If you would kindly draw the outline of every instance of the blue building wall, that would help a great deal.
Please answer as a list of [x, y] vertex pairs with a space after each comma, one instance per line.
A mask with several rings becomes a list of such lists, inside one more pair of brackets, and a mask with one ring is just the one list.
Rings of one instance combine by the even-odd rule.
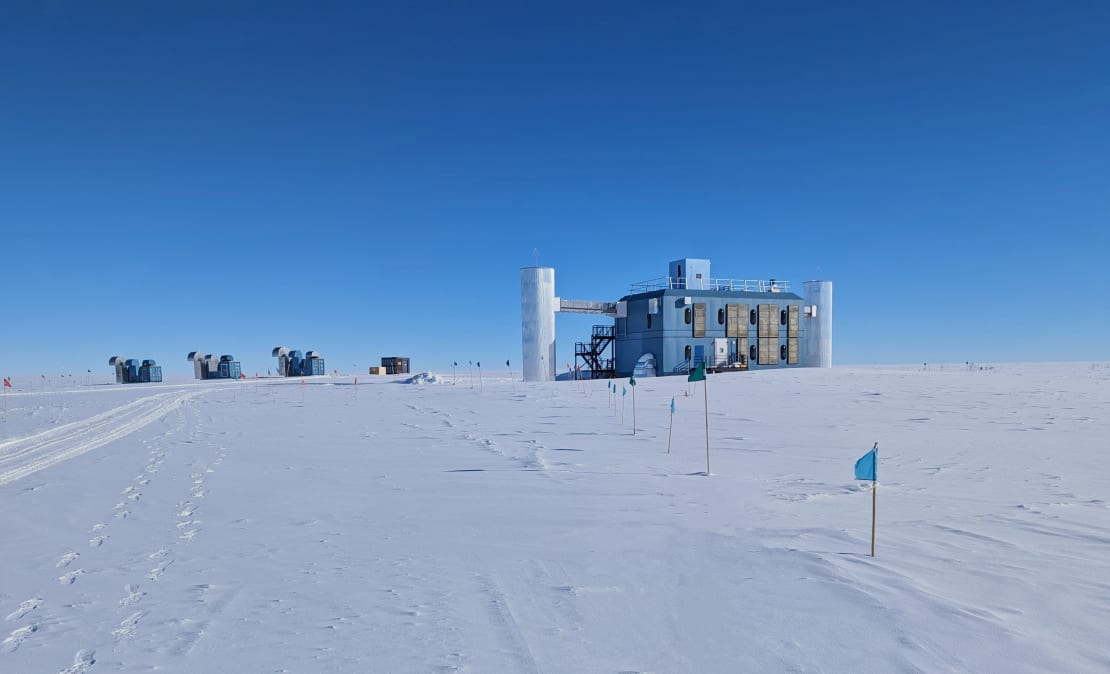
[[[626, 376], [631, 373], [637, 360], [646, 352], [655, 356], [657, 375], [686, 373], [686, 348], [690, 348], [691, 356], [696, 356], [699, 346], [711, 365], [716, 338], [729, 339], [730, 350], [734, 353], [740, 342], [727, 334], [727, 305], [747, 305], [745, 315], [739, 317], [739, 334], [747, 339], [748, 353], [744, 353], [748, 369], [800, 367], [805, 358], [803, 299], [792, 293], [710, 291], [687, 289], [683, 290], [661, 290], [627, 296], [620, 300], [627, 303], [627, 318], [615, 318], [615, 366], [618, 376]], [[768, 337], [768, 348], [775, 348], [781, 357], [774, 365], [760, 365], [758, 355], [758, 311], [760, 305], [773, 305], [777, 337]], [[797, 306], [796, 364], [789, 364], [789, 312], [790, 306]], [[705, 337], [694, 337], [694, 307], [695, 303], [705, 303]], [[690, 323], [686, 321], [686, 309], [691, 312]], [[752, 357], [751, 346], [756, 346], [756, 357]], [[658, 313], [648, 313], [654, 304]], [[752, 322], [752, 311], [756, 312], [756, 322]]]

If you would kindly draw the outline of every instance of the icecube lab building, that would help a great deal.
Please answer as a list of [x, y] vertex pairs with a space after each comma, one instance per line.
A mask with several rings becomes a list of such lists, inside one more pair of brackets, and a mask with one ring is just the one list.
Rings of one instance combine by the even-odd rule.
[[575, 367], [588, 377], [681, 375], [703, 363], [709, 371], [742, 371], [752, 369], [795, 367], [832, 367], [832, 281], [819, 280], [804, 282], [802, 297], [791, 291], [789, 281], [713, 278], [709, 259], [686, 258], [670, 262], [667, 276], [633, 284], [629, 293], [615, 302], [572, 300], [556, 297], [553, 267], [526, 267], [521, 269], [521, 291], [523, 374], [527, 382], [556, 379], [555, 318], [556, 312], [594, 314], [613, 318], [612, 325], [594, 325], [589, 340], [575, 344]]

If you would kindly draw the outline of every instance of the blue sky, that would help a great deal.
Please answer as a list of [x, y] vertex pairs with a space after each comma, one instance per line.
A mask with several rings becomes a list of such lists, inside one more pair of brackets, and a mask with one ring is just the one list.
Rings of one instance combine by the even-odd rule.
[[[29, 3], [7, 8], [0, 29], [0, 233], [4, 237], [0, 300], [0, 369], [6, 374], [106, 371], [110, 355], [157, 358], [169, 371], [188, 371], [187, 350], [235, 354], [248, 372], [269, 368], [274, 345], [322, 351], [330, 368], [362, 368], [384, 355], [410, 355], [415, 369], [439, 369], [453, 361], [520, 361], [519, 266], [554, 266], [559, 296], [616, 300], [633, 282], [665, 274], [669, 259], [708, 256], [718, 277], [833, 280], [835, 289], [834, 359], [838, 364], [1038, 360], [1107, 360], [1110, 314], [1098, 293], [1110, 283], [1105, 257], [1110, 253], [1110, 5], [1104, 2], [940, 3], [592, 2], [240, 4], [112, 3]], [[590, 318], [561, 316], [556, 326], [561, 360], [589, 333]]]

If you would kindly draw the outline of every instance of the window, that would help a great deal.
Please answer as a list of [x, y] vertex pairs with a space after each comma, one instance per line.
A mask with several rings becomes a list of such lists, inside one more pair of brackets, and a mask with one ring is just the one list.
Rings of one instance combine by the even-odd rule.
[[718, 311], [717, 319], [719, 325], [724, 325], [725, 319], [725, 309], [721, 307]]
[[652, 324], [652, 316], [649, 312], [649, 314], [646, 314], [646, 323], [647, 329], [651, 330]]
[[783, 343], [780, 347], [780, 360], [787, 360], [787, 345]]
[[757, 321], [757, 313], [755, 309], [751, 309], [749, 313], [749, 321], [750, 325], [756, 325]]
[[692, 350], [690, 345], [686, 345], [684, 351], [684, 357], [686, 361], [690, 361], [692, 357]]
[[688, 306], [685, 310], [684, 317], [685, 324], [690, 324], [692, 318], [691, 314], [691, 310]]
[[781, 310], [780, 313], [780, 325], [786, 325], [787, 323], [787, 311], [785, 310]]
[[749, 359], [754, 362], [758, 356], [757, 344], [751, 344], [749, 351]]

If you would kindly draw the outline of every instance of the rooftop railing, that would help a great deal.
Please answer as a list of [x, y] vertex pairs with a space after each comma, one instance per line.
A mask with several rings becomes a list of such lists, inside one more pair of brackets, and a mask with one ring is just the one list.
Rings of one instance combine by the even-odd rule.
[[633, 284], [630, 291], [634, 294], [659, 290], [707, 290], [741, 292], [790, 292], [790, 282], [773, 279], [706, 279], [679, 277], [661, 277]]

